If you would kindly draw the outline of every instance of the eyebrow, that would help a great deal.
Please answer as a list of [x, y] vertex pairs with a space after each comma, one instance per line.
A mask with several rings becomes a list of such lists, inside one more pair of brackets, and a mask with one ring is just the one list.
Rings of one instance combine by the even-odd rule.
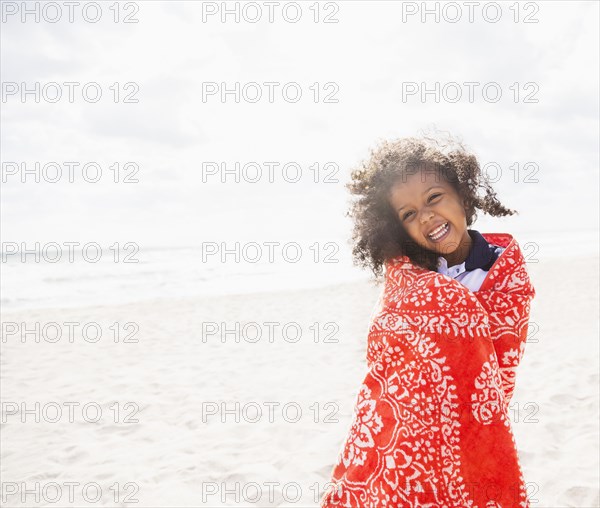
[[[422, 195], [424, 195], [426, 194], [433, 189], [438, 188], [442, 188], [438, 185], [434, 185], [425, 190]], [[397, 212], [399, 212], [404, 208], [407, 206], [405, 205], [404, 205], [397, 209]]]

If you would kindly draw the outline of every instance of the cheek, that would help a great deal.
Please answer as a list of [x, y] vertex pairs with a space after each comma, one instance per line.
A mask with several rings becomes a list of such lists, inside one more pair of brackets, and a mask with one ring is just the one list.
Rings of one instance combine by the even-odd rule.
[[405, 225], [404, 228], [408, 235], [413, 239], [422, 241], [423, 239], [422, 235], [418, 226], [416, 226], [413, 220], [410, 225]]
[[466, 220], [466, 212], [463, 206], [458, 202], [452, 206], [451, 210], [452, 218], [460, 223], [465, 222]]

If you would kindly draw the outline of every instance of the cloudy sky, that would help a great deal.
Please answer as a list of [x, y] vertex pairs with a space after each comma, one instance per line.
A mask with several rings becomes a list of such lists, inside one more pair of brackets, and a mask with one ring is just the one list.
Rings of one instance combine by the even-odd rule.
[[[59, 22], [48, 22], [55, 12], [42, 12], [39, 22], [6, 8], [22, 2], [4, 2], [1, 42], [2, 105], [2, 238], [3, 242], [135, 241], [146, 246], [187, 246], [214, 239], [344, 241], [349, 233], [344, 185], [350, 170], [379, 139], [414, 135], [433, 126], [461, 138], [480, 158], [481, 164], [496, 163], [503, 173], [496, 186], [500, 199], [521, 215], [499, 220], [480, 215], [475, 230], [511, 232], [526, 241], [574, 241], [586, 232], [598, 235], [598, 61], [598, 2], [550, 1], [522, 3], [517, 11], [504, 1], [499, 14], [494, 8], [474, 8], [472, 23], [465, 3], [427, 2], [427, 7], [441, 11], [437, 21], [432, 13], [422, 20], [421, 1], [412, 3], [360, 1], [322, 2], [311, 11], [309, 1], [300, 5], [301, 18], [295, 23], [286, 20], [278, 7], [270, 23], [266, 4], [238, 2], [240, 19], [210, 13], [222, 3], [144, 1], [120, 4], [120, 22], [114, 22], [109, 3], [102, 3], [102, 18], [96, 23], [87, 22], [77, 9], [70, 24], [66, 6]], [[301, 167], [302, 177], [296, 184], [284, 181], [278, 168], [273, 181], [221, 183], [218, 176], [207, 177], [202, 168], [208, 161], [233, 167], [255, 161], [266, 171], [265, 161]], [[69, 183], [66, 165], [61, 181], [35, 183], [31, 174], [24, 184], [12, 166], [70, 162], [96, 162], [103, 170], [98, 183], [86, 183], [75, 170], [75, 183]], [[231, 86], [258, 83], [264, 96], [258, 102], [202, 94], [208, 83]], [[56, 103], [19, 95], [23, 84], [32, 90], [36, 84], [60, 83], [64, 96]], [[445, 88], [439, 103], [431, 94], [422, 100], [418, 94], [402, 97], [408, 83]], [[113, 183], [116, 162], [123, 168], [130, 161], [138, 165], [137, 183]], [[98, 83], [104, 95], [96, 103], [82, 99], [81, 89], [87, 83]], [[313, 182], [315, 163], [321, 168], [321, 178], [337, 164], [337, 183]], [[287, 82], [303, 92], [299, 102], [285, 101], [281, 91]], [[491, 83], [503, 93], [495, 103], [482, 97], [482, 87]], [[68, 101], [66, 82], [77, 82], [73, 103]], [[266, 82], [276, 82], [273, 102], [268, 102]], [[473, 101], [469, 101], [466, 82], [477, 82]], [[457, 88], [445, 84], [459, 83], [463, 98], [451, 103]], [[114, 83], [120, 92], [118, 103], [113, 102]], [[259, 10], [263, 16], [257, 23], [250, 20]], [[123, 23], [126, 14], [138, 23]], [[139, 102], [124, 102], [127, 95]]]

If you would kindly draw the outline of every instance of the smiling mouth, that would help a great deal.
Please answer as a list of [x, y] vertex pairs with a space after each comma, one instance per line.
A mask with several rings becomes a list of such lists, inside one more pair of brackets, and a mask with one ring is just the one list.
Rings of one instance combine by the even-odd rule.
[[447, 222], [437, 228], [431, 233], [427, 237], [434, 242], [438, 242], [444, 238], [448, 233], [450, 229], [450, 224]]

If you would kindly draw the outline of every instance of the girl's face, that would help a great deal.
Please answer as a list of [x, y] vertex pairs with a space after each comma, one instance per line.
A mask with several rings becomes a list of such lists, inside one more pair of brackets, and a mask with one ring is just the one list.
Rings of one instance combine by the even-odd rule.
[[449, 266], [462, 263], [467, 257], [472, 244], [472, 240], [467, 231], [466, 213], [463, 201], [452, 185], [438, 171], [420, 171], [414, 174], [406, 176], [391, 187], [389, 197], [389, 202], [395, 211], [402, 225], [412, 240], [420, 246], [446, 258]]

